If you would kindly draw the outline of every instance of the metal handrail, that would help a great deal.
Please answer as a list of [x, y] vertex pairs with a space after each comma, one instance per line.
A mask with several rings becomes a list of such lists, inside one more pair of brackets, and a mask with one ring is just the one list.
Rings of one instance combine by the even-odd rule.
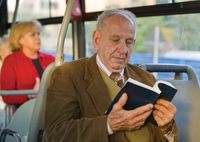
[[14, 95], [23, 95], [21, 94], [25, 95], [36, 94], [38, 94], [39, 90], [35, 90], [31, 89], [33, 90], [0, 90], [0, 94], [1, 96]]
[[177, 74], [180, 73], [186, 73], [188, 77], [188, 79], [192, 81], [198, 86], [200, 86], [199, 84], [198, 75], [191, 66], [187, 65], [175, 64], [147, 64], [143, 66], [143, 68], [150, 72], [173, 72]]

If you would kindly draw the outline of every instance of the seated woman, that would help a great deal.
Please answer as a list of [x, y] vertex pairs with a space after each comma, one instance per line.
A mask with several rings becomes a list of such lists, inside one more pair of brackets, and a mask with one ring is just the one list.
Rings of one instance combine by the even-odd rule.
[[[40, 34], [41, 24], [37, 21], [27, 21], [19, 23], [12, 28], [10, 32], [9, 39], [13, 54], [10, 55], [4, 60], [1, 71], [1, 89], [4, 90], [17, 90], [38, 89], [39, 87], [39, 83], [42, 76], [44, 70], [48, 65], [54, 61], [54, 57], [50, 55], [43, 53], [39, 52], [41, 45]], [[30, 99], [35, 97], [37, 95], [22, 95], [14, 96], [11, 95], [7, 96], [3, 96], [3, 99], [6, 104], [15, 105], [18, 107], [26, 101]]]

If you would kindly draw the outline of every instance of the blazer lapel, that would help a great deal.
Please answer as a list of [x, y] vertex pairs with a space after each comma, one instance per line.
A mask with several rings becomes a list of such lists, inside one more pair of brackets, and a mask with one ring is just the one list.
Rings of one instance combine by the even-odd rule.
[[111, 100], [108, 94], [108, 91], [104, 82], [99, 72], [98, 67], [96, 63], [96, 54], [91, 58], [89, 59], [88, 63], [85, 68], [85, 77], [84, 77], [87, 83], [88, 81], [88, 86], [87, 91], [92, 100], [94, 104], [94, 106], [97, 110], [99, 114], [104, 114], [111, 102]]
[[[94, 104], [94, 106], [98, 112], [100, 114], [104, 114], [111, 102], [112, 101], [108, 93], [107, 87], [106, 86], [100, 74], [98, 67], [96, 63], [96, 54], [90, 58], [87, 63], [85, 67], [85, 74], [84, 78], [85, 80], [88, 84], [87, 90], [88, 94], [91, 98]], [[139, 81], [141, 81], [141, 79], [132, 68], [128, 65], [127, 66], [125, 69], [126, 76], [129, 78], [129, 77]]]
[[125, 69], [125, 76], [126, 74], [127, 78], [131, 78], [136, 80], [139, 81], [143, 81], [141, 79], [136, 73], [133, 68], [131, 68], [128, 64]]

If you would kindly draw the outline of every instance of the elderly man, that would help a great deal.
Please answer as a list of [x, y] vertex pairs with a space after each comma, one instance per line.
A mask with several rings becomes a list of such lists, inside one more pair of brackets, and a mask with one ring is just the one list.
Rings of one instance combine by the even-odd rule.
[[[98, 19], [96, 29], [93, 34], [93, 44], [97, 53], [88, 59], [86, 58], [64, 64], [56, 69], [53, 74], [47, 96], [45, 133], [47, 142], [62, 142], [60, 141], [77, 142], [160, 142], [164, 141], [174, 142], [178, 141], [177, 134], [177, 130], [174, 119], [176, 112], [176, 108], [172, 103], [162, 99], [160, 99], [154, 104], [148, 104], [132, 110], [124, 110], [123, 107], [127, 100], [127, 94], [124, 94], [114, 106], [110, 114], [108, 115], [103, 115], [120, 88], [117, 83], [110, 78], [113, 74], [118, 74], [120, 81], [125, 82], [129, 77], [152, 86], [155, 81], [154, 77], [149, 73], [136, 66], [128, 64], [129, 59], [131, 55], [133, 45], [135, 44], [136, 34], [136, 27], [135, 16], [131, 12], [124, 10], [108, 10], [101, 14]], [[145, 121], [152, 112], [158, 126], [157, 126]]]

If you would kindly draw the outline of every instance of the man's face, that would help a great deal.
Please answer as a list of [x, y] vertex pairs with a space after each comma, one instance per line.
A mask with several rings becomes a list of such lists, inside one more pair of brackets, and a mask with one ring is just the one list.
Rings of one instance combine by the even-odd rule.
[[135, 30], [133, 26], [128, 20], [121, 16], [112, 16], [103, 21], [105, 25], [100, 29], [96, 30], [93, 35], [93, 40], [94, 46], [96, 49], [98, 56], [99, 54], [100, 59], [107, 68], [112, 72], [120, 72], [128, 63], [131, 54], [133, 43], [134, 45], [134, 34]]

